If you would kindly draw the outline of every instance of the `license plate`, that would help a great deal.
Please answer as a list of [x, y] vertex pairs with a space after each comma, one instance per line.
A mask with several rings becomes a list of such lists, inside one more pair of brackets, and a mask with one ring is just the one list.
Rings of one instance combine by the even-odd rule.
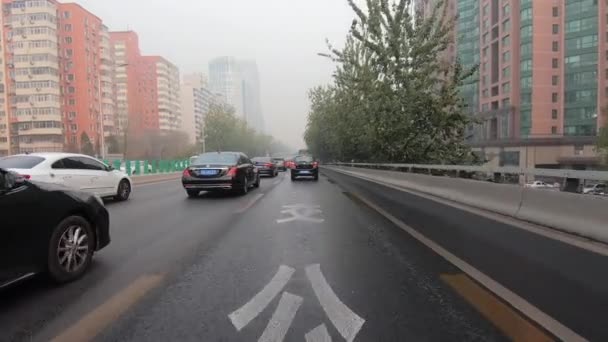
[[217, 174], [217, 170], [199, 170], [198, 174], [201, 175], [208, 176], [212, 175], [216, 175]]
[[305, 174], [309, 174], [312, 172], [308, 171], [301, 171], [298, 173]]

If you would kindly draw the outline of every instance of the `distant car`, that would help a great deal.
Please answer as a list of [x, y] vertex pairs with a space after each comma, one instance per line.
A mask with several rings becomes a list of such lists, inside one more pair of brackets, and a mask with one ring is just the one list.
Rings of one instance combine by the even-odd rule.
[[197, 197], [201, 191], [232, 191], [245, 195], [248, 191], [250, 187], [260, 187], [260, 176], [257, 169], [245, 154], [240, 152], [210, 152], [202, 154], [187, 168], [183, 171], [182, 180], [182, 184], [189, 197]]
[[71, 189], [64, 186], [28, 180], [22, 176], [4, 169], [0, 169], [0, 215], [2, 222], [0, 226], [0, 288], [11, 285], [39, 273], [46, 273], [55, 281], [60, 283], [72, 281], [83, 275], [89, 267], [94, 253], [110, 244], [109, 223], [109, 215], [100, 197], [94, 194]]
[[309, 177], [313, 177], [314, 181], [318, 180], [318, 170], [319, 162], [315, 161], [313, 157], [306, 155], [304, 156], [299, 156], [295, 158], [293, 164], [291, 168], [291, 180], [294, 181], [298, 177], [304, 176]]
[[590, 185], [583, 187], [582, 192], [584, 194], [596, 194], [606, 192], [607, 186], [608, 185], [601, 183]]
[[287, 168], [285, 164], [285, 160], [282, 158], [272, 158], [272, 162], [275, 163], [279, 171], [286, 171], [287, 169]]
[[260, 175], [264, 175], [272, 177], [276, 177], [279, 171], [277, 166], [270, 157], [256, 157], [251, 160], [257, 169]]
[[31, 180], [68, 186], [75, 189], [94, 193], [101, 197], [113, 197], [117, 200], [124, 201], [128, 199], [132, 191], [132, 182], [129, 176], [124, 172], [113, 168], [94, 158], [80, 154], [58, 153], [33, 153], [16, 155], [0, 158], [0, 167], [17, 173], [27, 180]]
[[548, 184], [542, 181], [535, 181], [527, 183], [525, 185], [526, 188], [543, 189], [554, 189], [556, 188], [554, 185]]

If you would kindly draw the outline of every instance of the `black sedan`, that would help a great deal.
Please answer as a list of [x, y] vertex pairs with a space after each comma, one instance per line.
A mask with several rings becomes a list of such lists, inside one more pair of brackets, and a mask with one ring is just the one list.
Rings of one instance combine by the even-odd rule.
[[318, 170], [319, 162], [315, 161], [313, 157], [307, 155], [295, 157], [293, 162], [291, 165], [291, 181], [296, 180], [297, 177], [303, 177], [301, 176], [309, 177], [313, 177], [314, 181], [318, 180]]
[[260, 187], [260, 177], [258, 172], [251, 161], [245, 154], [238, 152], [211, 152], [199, 155], [188, 168], [183, 171], [182, 180], [182, 184], [189, 197], [197, 197], [201, 191], [231, 191], [246, 195], [250, 187]]
[[264, 175], [272, 177], [276, 177], [279, 172], [277, 165], [272, 158], [268, 157], [256, 157], [252, 159], [252, 160], [260, 175]]
[[109, 226], [109, 215], [100, 198], [96, 195], [74, 190], [57, 185], [28, 181], [14, 173], [0, 168], [0, 289], [40, 273], [47, 273], [51, 279], [59, 283], [72, 281], [83, 275], [89, 267], [94, 253], [110, 243]]

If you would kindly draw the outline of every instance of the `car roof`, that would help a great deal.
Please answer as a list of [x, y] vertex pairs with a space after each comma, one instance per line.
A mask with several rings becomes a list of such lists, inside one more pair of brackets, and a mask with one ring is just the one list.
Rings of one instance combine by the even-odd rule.
[[31, 153], [23, 154], [11, 155], [14, 156], [34, 156], [46, 158], [55, 158], [74, 157], [84, 157], [95, 158], [90, 156], [82, 154], [71, 153], [55, 152], [43, 152], [41, 153]]

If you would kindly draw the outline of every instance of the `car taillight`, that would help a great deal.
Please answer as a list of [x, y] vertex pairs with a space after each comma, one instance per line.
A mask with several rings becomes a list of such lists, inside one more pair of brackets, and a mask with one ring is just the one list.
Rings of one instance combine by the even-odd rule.
[[16, 178], [19, 180], [29, 180], [31, 179], [31, 175], [18, 174]]
[[313, 162], [312, 164], [313, 168], [317, 168], [319, 165], [319, 163], [317, 162]]
[[237, 169], [239, 168], [236, 167], [232, 167], [228, 170], [227, 175], [227, 176], [234, 177], [232, 178], [236, 177], [237, 173]]
[[271, 163], [266, 163], [265, 166], [269, 168], [272, 168], [273, 164]]
[[183, 172], [183, 177], [190, 177], [191, 175], [190, 169], [186, 168]]

